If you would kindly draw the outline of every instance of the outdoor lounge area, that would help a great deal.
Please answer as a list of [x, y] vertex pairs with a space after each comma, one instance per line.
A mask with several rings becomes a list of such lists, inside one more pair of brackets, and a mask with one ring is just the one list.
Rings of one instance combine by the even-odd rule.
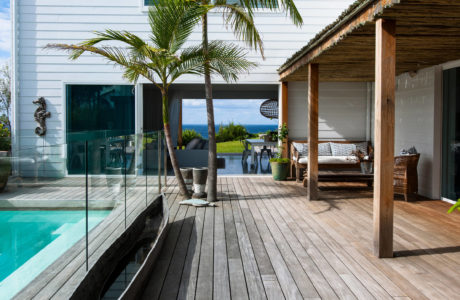
[[445, 214], [450, 204], [440, 201], [421, 201], [413, 202], [395, 201], [395, 257], [391, 259], [378, 259], [373, 255], [372, 238], [372, 190], [359, 183], [320, 183], [319, 200], [306, 202], [306, 189], [294, 182], [275, 182], [269, 177], [220, 177], [218, 185], [221, 200], [216, 207], [199, 208], [179, 205], [181, 199], [172, 179], [166, 192], [170, 207], [170, 231], [142, 299], [266, 299], [300, 299], [304, 298], [343, 299], [456, 299], [460, 291], [458, 280], [460, 273], [460, 221], [458, 216]]
[[11, 0], [11, 69], [8, 87], [0, 96], [9, 95], [10, 106], [0, 120], [0, 170], [0, 300], [53, 299], [238, 299], [460, 299], [460, 0], [290, 0], [268, 1], [96, 0], [87, 1]]

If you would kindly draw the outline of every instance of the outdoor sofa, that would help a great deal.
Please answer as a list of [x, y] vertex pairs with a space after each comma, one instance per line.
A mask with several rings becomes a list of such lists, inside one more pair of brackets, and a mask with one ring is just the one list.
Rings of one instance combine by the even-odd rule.
[[[353, 153], [353, 151], [359, 150], [367, 155], [371, 149], [371, 144], [367, 141], [318, 141], [318, 163], [319, 169], [360, 169], [360, 160]], [[292, 140], [289, 142], [290, 154], [290, 166], [291, 176], [294, 176], [294, 170], [297, 182], [300, 182], [301, 173], [301, 169], [307, 169], [308, 165], [308, 140]]]

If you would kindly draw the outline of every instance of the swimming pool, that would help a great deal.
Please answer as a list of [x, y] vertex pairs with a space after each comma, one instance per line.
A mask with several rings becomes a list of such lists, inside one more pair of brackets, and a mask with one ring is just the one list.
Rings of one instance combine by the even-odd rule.
[[[0, 211], [0, 299], [8, 299], [12, 297], [23, 288], [67, 250], [85, 235], [85, 211], [49, 211], [38, 210], [34, 211]], [[93, 228], [108, 215], [111, 211], [89, 211], [89, 229]]]

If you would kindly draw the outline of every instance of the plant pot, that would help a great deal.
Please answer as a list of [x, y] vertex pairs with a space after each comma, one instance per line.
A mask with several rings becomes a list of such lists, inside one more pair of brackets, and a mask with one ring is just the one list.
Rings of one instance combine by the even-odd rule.
[[8, 151], [0, 151], [0, 192], [4, 192], [3, 191], [7, 185], [8, 180], [9, 176], [11, 173], [11, 161], [9, 156], [8, 158]]
[[180, 168], [180, 171], [182, 175], [186, 185], [187, 190], [190, 192], [194, 191], [193, 190], [193, 168]]
[[272, 173], [273, 179], [277, 181], [282, 181], [286, 180], [289, 172], [289, 163], [271, 162], [270, 162]]
[[208, 173], [208, 169], [206, 168], [193, 168], [193, 185], [194, 193], [192, 197], [193, 198], [204, 198], [207, 196], [205, 192], [206, 185]]
[[373, 174], [373, 162], [369, 161], [363, 161], [360, 163], [361, 173], [366, 174]]

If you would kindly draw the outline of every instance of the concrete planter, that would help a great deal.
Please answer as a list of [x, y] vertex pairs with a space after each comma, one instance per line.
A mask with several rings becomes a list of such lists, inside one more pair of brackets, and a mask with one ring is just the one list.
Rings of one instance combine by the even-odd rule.
[[206, 168], [193, 168], [193, 183], [194, 193], [192, 197], [193, 198], [204, 198], [207, 196], [205, 192], [206, 185], [208, 173], [208, 169]]
[[193, 192], [193, 168], [180, 168], [180, 171], [185, 182], [187, 189], [189, 192]]

